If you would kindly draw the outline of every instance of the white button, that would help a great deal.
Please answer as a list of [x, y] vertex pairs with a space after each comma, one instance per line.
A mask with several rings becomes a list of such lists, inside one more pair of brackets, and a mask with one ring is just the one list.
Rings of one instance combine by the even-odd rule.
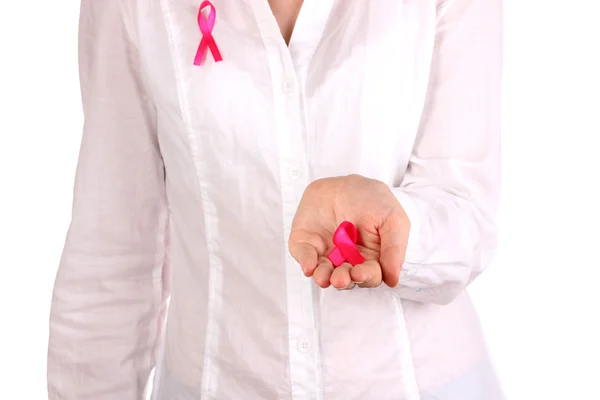
[[291, 168], [289, 168], [288, 173], [290, 179], [292, 180], [296, 180], [300, 179], [301, 175], [301, 172], [299, 168], [293, 167]]
[[308, 340], [304, 339], [298, 342], [298, 348], [300, 352], [304, 353], [308, 353], [310, 352], [312, 348], [312, 344]]
[[288, 94], [292, 92], [294, 88], [294, 84], [292, 80], [290, 79], [286, 79], [284, 82], [283, 86], [283, 90]]

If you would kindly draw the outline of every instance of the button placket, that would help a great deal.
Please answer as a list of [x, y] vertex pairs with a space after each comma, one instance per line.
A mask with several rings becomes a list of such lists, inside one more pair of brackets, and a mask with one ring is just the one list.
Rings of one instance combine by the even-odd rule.
[[293, 93], [294, 89], [294, 83], [292, 79], [288, 78], [285, 78], [283, 82], [283, 89], [284, 93], [289, 94]]
[[291, 180], [295, 181], [299, 180], [302, 174], [301, 175], [301, 171], [298, 167], [294, 166], [291, 166], [293, 167], [288, 168], [288, 175]]
[[298, 347], [299, 351], [306, 354], [306, 353], [310, 353], [310, 352], [312, 349], [312, 343], [307, 339], [302, 339], [298, 341]]
[[[300, 102], [300, 83], [296, 77], [296, 72], [290, 63], [277, 73], [274, 82], [279, 81], [279, 88], [275, 95], [278, 107], [281, 112], [279, 116], [282, 128], [280, 134], [283, 139], [280, 148], [280, 162], [284, 207], [284, 230], [289, 238], [292, 220], [305, 188], [305, 153], [302, 138], [303, 114]], [[289, 254], [287, 258], [287, 266], [288, 292], [290, 363], [293, 367], [291, 379], [294, 392], [301, 393], [315, 389], [306, 385], [307, 382], [318, 380], [316, 365], [317, 350], [315, 339], [313, 310], [305, 295], [307, 288], [311, 287], [311, 281], [304, 276], [298, 265]]]

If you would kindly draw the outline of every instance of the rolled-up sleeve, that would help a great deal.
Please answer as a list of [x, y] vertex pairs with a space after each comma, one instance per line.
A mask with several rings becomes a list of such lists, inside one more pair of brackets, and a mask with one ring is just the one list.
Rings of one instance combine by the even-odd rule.
[[146, 94], [144, 80], [140, 71], [136, 32], [134, 0], [82, 0], [79, 36], [79, 67], [84, 119], [83, 135], [76, 172], [72, 216], [54, 287], [51, 311], [48, 362], [48, 387], [50, 399], [109, 400], [142, 399], [147, 381], [155, 362], [155, 353], [166, 308], [167, 282], [165, 270], [168, 211], [165, 193], [165, 175], [156, 135], [155, 111]]
[[500, 187], [500, 118], [502, 54], [502, 8], [500, 0], [439, 0], [437, 12], [437, 29], [427, 97], [420, 127], [407, 171], [398, 187], [392, 188], [411, 220], [411, 230], [400, 282], [396, 290], [401, 298], [423, 302], [446, 304], [450, 302], [489, 265], [496, 247], [496, 217]]

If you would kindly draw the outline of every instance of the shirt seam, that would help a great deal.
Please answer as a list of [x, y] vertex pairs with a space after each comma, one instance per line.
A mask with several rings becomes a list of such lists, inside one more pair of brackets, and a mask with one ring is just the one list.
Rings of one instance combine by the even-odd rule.
[[213, 350], [218, 344], [216, 326], [216, 305], [217, 301], [215, 293], [219, 282], [216, 272], [217, 272], [214, 247], [214, 237], [209, 222], [216, 216], [207, 210], [209, 199], [205, 183], [200, 175], [201, 171], [199, 164], [199, 150], [193, 132], [188, 104], [182, 88], [182, 67], [172, 32], [174, 24], [172, 20], [172, 12], [167, 0], [160, 0], [171, 56], [174, 73], [179, 106], [187, 133], [188, 144], [195, 170], [196, 179], [203, 203], [204, 223], [207, 242], [208, 262], [209, 262], [208, 277], [207, 322], [204, 350], [204, 359], [201, 382], [201, 399], [206, 399], [216, 396], [216, 373], [211, 375], [211, 371], [216, 370], [213, 360]]

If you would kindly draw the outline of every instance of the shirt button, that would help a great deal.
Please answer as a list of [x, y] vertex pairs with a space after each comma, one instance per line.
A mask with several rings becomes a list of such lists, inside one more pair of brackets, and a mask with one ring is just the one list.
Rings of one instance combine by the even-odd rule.
[[301, 176], [301, 172], [299, 168], [293, 167], [288, 170], [289, 179], [294, 180], [294, 181], [299, 179]]
[[298, 343], [298, 348], [300, 352], [304, 353], [308, 353], [310, 352], [312, 348], [312, 344], [308, 340], [304, 339], [305, 340], [300, 340]]
[[293, 92], [294, 86], [292, 79], [286, 79], [283, 84], [283, 88], [284, 92], [288, 94]]

